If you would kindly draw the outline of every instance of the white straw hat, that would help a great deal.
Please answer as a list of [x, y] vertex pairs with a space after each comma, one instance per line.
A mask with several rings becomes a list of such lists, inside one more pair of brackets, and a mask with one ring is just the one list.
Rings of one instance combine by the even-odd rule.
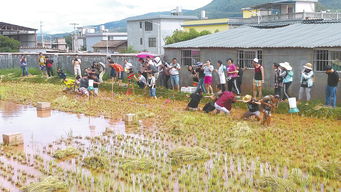
[[288, 62], [283, 62], [285, 63], [280, 63], [280, 66], [286, 69], [287, 70], [292, 70], [292, 68]]
[[254, 60], [253, 61], [257, 63], [259, 62], [258, 58], [254, 58]]

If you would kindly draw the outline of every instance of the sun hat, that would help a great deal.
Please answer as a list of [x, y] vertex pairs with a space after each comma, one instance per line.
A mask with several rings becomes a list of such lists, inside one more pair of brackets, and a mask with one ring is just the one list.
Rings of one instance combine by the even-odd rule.
[[245, 95], [242, 99], [243, 102], [246, 103], [250, 102], [252, 98], [252, 96], [250, 95]]
[[254, 58], [253, 61], [257, 63], [259, 62], [258, 58]]
[[280, 66], [286, 69], [287, 70], [292, 70], [292, 68], [288, 62], [283, 62], [285, 63], [280, 63]]
[[313, 65], [310, 63], [306, 63], [304, 66], [304, 68], [311, 70], [312, 70]]

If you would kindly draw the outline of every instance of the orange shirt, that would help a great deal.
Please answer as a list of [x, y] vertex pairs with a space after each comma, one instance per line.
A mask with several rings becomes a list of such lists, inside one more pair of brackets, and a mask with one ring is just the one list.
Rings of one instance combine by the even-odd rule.
[[124, 70], [124, 69], [120, 64], [114, 63], [115, 64], [110, 64], [108, 65], [115, 69], [116, 72], [123, 72]]

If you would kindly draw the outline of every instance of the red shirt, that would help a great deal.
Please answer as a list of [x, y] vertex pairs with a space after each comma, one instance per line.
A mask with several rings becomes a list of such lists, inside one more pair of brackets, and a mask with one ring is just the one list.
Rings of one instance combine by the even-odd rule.
[[124, 70], [122, 66], [119, 64], [115, 63], [113, 64], [108, 64], [113, 68], [114, 68], [116, 72], [123, 72]]
[[236, 102], [235, 101], [235, 97], [234, 93], [228, 91], [224, 91], [226, 92], [223, 92], [221, 96], [217, 99], [216, 104], [222, 107], [225, 107], [226, 109], [231, 110], [232, 106], [232, 103]]

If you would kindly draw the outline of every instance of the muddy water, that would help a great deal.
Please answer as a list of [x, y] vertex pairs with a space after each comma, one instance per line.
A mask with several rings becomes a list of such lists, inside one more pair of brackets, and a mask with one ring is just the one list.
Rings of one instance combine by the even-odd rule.
[[66, 137], [71, 134], [75, 136], [96, 136], [101, 134], [106, 128], [110, 128], [115, 132], [121, 134], [125, 134], [125, 124], [121, 121], [111, 121], [102, 117], [90, 117], [80, 114], [74, 114], [52, 110], [39, 111], [34, 107], [21, 105], [9, 102], [0, 101], [0, 141], [2, 141], [2, 134], [19, 133], [23, 133], [25, 144], [32, 142], [42, 144], [46, 144], [62, 137]]

